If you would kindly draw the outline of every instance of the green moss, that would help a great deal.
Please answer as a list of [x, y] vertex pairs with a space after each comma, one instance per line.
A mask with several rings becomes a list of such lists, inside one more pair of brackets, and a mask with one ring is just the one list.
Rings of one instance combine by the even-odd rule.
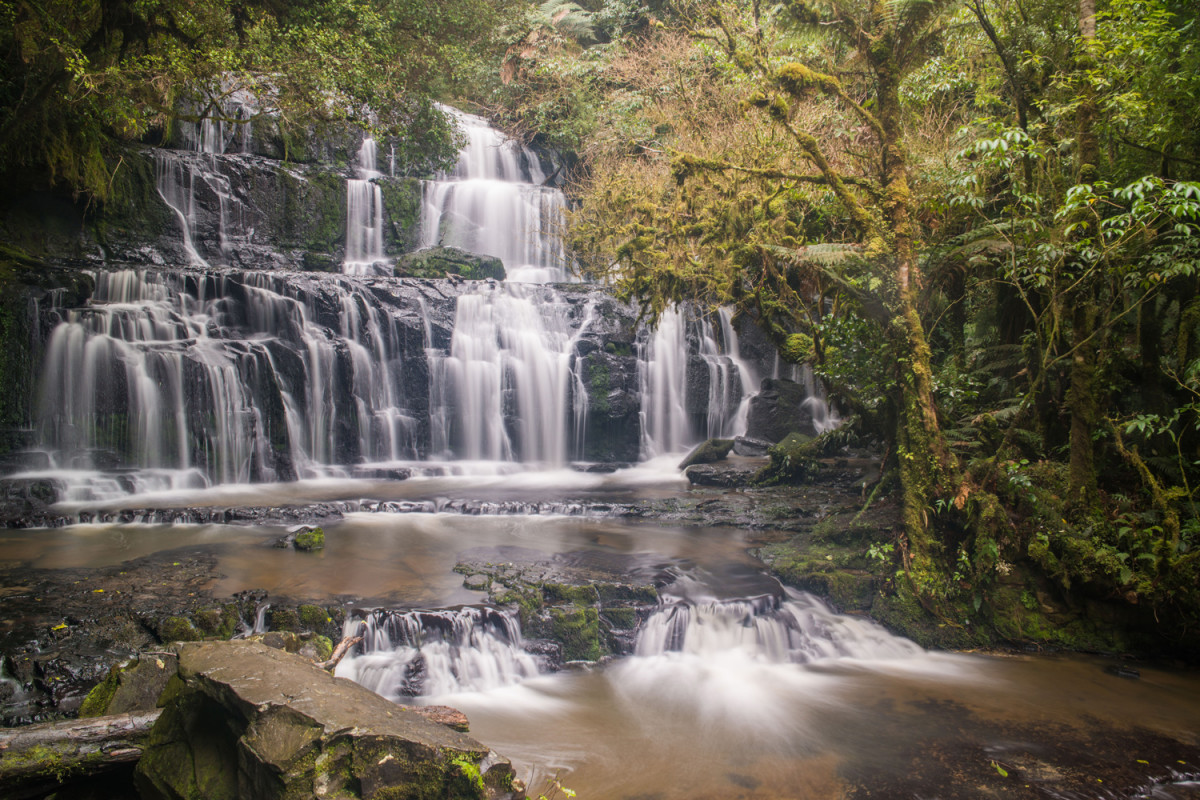
[[816, 447], [812, 438], [794, 431], [767, 451], [771, 462], [757, 473], [754, 480], [761, 485], [796, 484], [811, 481], [820, 469], [816, 460]]
[[181, 642], [198, 641], [203, 638], [200, 632], [196, 630], [191, 621], [186, 618], [178, 616], [170, 616], [163, 620], [159, 627], [159, 638], [164, 642]]
[[285, 608], [271, 609], [268, 613], [268, 623], [272, 631], [294, 632], [299, 631], [302, 627], [300, 618], [295, 609]]
[[637, 623], [636, 609], [630, 608], [606, 608], [601, 613], [602, 620], [607, 621], [612, 628], [622, 630], [631, 630], [635, 628]]
[[811, 337], [802, 333], [793, 333], [786, 338], [780, 349], [780, 356], [789, 363], [808, 363], [813, 361], [815, 357], [815, 344]]
[[79, 717], [86, 718], [104, 716], [115, 693], [120, 683], [121, 666], [113, 666], [109, 671], [105, 679], [91, 689], [81, 705], [79, 711]]
[[502, 261], [497, 258], [474, 254], [452, 247], [435, 247], [402, 256], [396, 260], [395, 272], [397, 276], [425, 279], [440, 279], [453, 275], [468, 280], [482, 280], [487, 279], [504, 280], [506, 274]]
[[309, 552], [325, 548], [325, 535], [323, 529], [319, 527], [309, 531], [307, 530], [300, 533], [295, 537], [294, 546], [297, 550]]
[[208, 638], [227, 639], [231, 638], [236, 630], [238, 619], [236, 606], [229, 604], [220, 608], [212, 609], [204, 609], [193, 614], [193, 620], [196, 626]]
[[581, 586], [557, 583], [547, 583], [542, 585], [542, 592], [545, 603], [549, 605], [573, 603], [582, 606], [594, 605], [598, 600], [597, 590], [591, 586]]
[[307, 641], [315, 648], [315, 656], [312, 660], [323, 662], [329, 660], [332, 656], [334, 645], [330, 638], [319, 634], [315, 634]]
[[310, 604], [303, 604], [298, 607], [297, 612], [300, 625], [303, 629], [318, 632], [324, 630], [326, 626], [331, 624], [332, 620], [324, 608]]
[[384, 178], [377, 181], [381, 191], [387, 223], [389, 227], [389, 254], [410, 250], [419, 244], [419, 226], [422, 198], [420, 181], [410, 178]]
[[599, 616], [596, 608], [591, 607], [585, 608], [550, 608], [552, 638], [562, 646], [564, 661], [595, 661], [603, 655], [600, 639]]

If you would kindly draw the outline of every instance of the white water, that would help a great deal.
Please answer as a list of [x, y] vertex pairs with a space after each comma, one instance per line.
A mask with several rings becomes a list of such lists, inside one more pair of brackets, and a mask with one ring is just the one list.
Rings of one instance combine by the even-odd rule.
[[561, 238], [566, 199], [559, 189], [542, 185], [547, 180], [536, 154], [491, 128], [483, 119], [444, 107], [468, 137], [455, 169], [437, 179], [424, 182], [420, 247], [447, 246], [502, 259], [509, 281], [532, 283], [562, 282], [571, 280], [569, 260]]
[[359, 177], [347, 181], [346, 250], [343, 268], [344, 274], [353, 275], [391, 274], [390, 265], [385, 258], [383, 248], [383, 225], [384, 211], [381, 187], [374, 181], [382, 175], [377, 170], [376, 142], [368, 136], [363, 142], [358, 155], [357, 173]]
[[[732, 326], [732, 311], [727, 308], [718, 309], [719, 335], [709, 318], [698, 316], [689, 309], [672, 306], [660, 315], [657, 326], [640, 349], [639, 377], [642, 399], [642, 457], [652, 457], [681, 452], [707, 438], [730, 438], [745, 432], [750, 398], [757, 384], [752, 368], [740, 357], [737, 335]], [[690, 342], [695, 342], [698, 356], [707, 371], [707, 395], [701, 403], [689, 397], [689, 361], [693, 352]], [[703, 428], [694, 423], [691, 408], [704, 408]]]
[[[249, 145], [251, 131], [249, 118], [253, 111], [253, 102], [242, 93], [235, 93], [217, 110], [218, 120], [208, 116], [196, 122], [178, 121], [177, 126], [185, 153], [164, 149], [155, 149], [156, 187], [159, 195], [174, 214], [179, 224], [183, 246], [190, 266], [207, 267], [210, 263], [202, 256], [194, 238], [199, 209], [196, 192], [201, 191], [212, 195], [217, 200], [217, 226], [219, 263], [228, 264], [234, 238], [248, 239], [252, 234], [243, 222], [241, 205], [235, 198], [228, 178], [220, 172], [219, 158], [238, 139], [243, 150]], [[235, 124], [234, 119], [247, 120]]]
[[576, 369], [575, 345], [591, 323], [593, 309], [589, 303], [582, 321], [573, 328], [570, 305], [552, 290], [532, 291], [516, 283], [498, 286], [483, 285], [459, 297], [450, 354], [430, 371], [444, 381], [435, 415], [433, 453], [451, 453], [466, 460], [519, 461], [557, 468], [567, 464], [572, 444], [578, 445], [586, 419], [587, 397]]
[[[55, 457], [55, 468], [82, 470], [66, 500], [83, 501], [110, 498], [114, 483], [120, 494], [196, 488], [211, 483], [268, 482], [288, 477], [324, 474], [338, 465], [338, 435], [362, 460], [383, 462], [415, 458], [415, 422], [403, 406], [398, 325], [367, 293], [347, 287], [340, 295], [339, 333], [313, 323], [309, 302], [284, 279], [263, 272], [242, 276], [188, 275], [124, 271], [95, 274], [96, 289], [89, 308], [63, 311], [46, 344], [38, 421], [42, 440]], [[141, 470], [116, 479], [88, 473], [102, 463]], [[350, 437], [334, 429], [338, 419], [357, 421]], [[343, 392], [333, 391], [337, 380], [349, 381]]]
[[351, 616], [345, 624], [344, 636], [362, 635], [365, 639], [360, 647], [363, 654], [340, 662], [335, 675], [350, 679], [390, 699], [427, 695], [435, 696], [492, 690], [534, 677], [540, 672], [536, 659], [524, 651], [520, 628], [513, 612], [480, 607], [465, 607], [460, 609], [424, 612], [397, 612], [377, 611], [360, 620]]

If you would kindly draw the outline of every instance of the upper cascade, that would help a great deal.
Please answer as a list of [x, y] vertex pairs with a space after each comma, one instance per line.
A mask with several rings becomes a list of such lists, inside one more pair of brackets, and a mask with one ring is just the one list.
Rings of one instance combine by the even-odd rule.
[[385, 258], [383, 250], [383, 229], [384, 207], [381, 187], [374, 180], [382, 175], [377, 169], [377, 147], [374, 138], [366, 137], [358, 153], [357, 178], [347, 181], [346, 250], [343, 272], [349, 275], [391, 274], [391, 265]]
[[510, 282], [547, 283], [572, 281], [569, 259], [561, 237], [566, 203], [562, 190], [546, 185], [547, 178], [536, 153], [489, 126], [482, 118], [443, 107], [456, 121], [468, 140], [452, 172], [424, 182], [420, 237], [420, 247], [449, 246], [502, 259]]

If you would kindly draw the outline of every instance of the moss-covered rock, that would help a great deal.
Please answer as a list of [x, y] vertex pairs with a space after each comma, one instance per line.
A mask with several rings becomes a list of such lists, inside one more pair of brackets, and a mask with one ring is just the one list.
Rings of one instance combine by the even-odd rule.
[[319, 527], [302, 531], [297, 534], [293, 542], [295, 549], [308, 552], [319, 550], [325, 548], [325, 536], [322, 528]]
[[157, 632], [159, 639], [165, 643], [174, 642], [194, 642], [203, 638], [202, 633], [196, 629], [188, 618], [179, 616], [168, 616], [161, 621], [158, 627]]
[[169, 653], [142, 654], [127, 664], [114, 666], [106, 678], [89, 692], [79, 710], [79, 716], [85, 718], [135, 712], [153, 711], [172, 677], [176, 675], [178, 667], [176, 655]]
[[815, 449], [812, 445], [813, 438], [794, 431], [767, 451], [771, 462], [761, 470], [755, 478], [756, 482], [766, 485], [803, 483], [812, 480], [819, 470]]
[[550, 626], [553, 640], [561, 645], [564, 661], [597, 661], [604, 653], [600, 635], [599, 614], [595, 607], [555, 607], [550, 609]]
[[435, 247], [401, 256], [396, 260], [395, 271], [396, 276], [426, 279], [437, 279], [455, 276], [468, 280], [479, 280], [486, 279], [505, 280], [506, 274], [502, 261], [494, 257], [472, 254], [454, 247]]
[[706, 441], [694, 448], [677, 467], [682, 470], [693, 465], [708, 464], [725, 459], [733, 448], [735, 440], [714, 438]]
[[223, 800], [250, 797], [272, 800], [303, 797], [380, 798], [399, 800], [430, 800], [450, 797], [474, 800], [505, 796], [513, 790], [512, 766], [466, 735], [411, 712], [352, 682], [336, 679], [304, 660], [253, 641], [189, 644], [180, 650], [179, 687], [167, 701], [135, 772], [140, 796], [149, 799]]

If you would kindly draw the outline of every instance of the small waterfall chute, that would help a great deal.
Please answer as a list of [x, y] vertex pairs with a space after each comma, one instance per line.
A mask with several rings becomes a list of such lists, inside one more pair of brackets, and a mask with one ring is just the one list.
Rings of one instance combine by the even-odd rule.
[[361, 654], [341, 661], [335, 674], [350, 679], [390, 699], [451, 695], [466, 692], [483, 692], [518, 683], [539, 675], [538, 659], [525, 651], [519, 623], [514, 612], [486, 607], [469, 606], [457, 609], [429, 611], [401, 611], [376, 610], [360, 620], [347, 620], [348, 635], [362, 635]]
[[390, 274], [391, 268], [384, 255], [383, 238], [383, 225], [384, 211], [382, 191], [376, 180], [383, 176], [377, 169], [377, 147], [374, 138], [365, 137], [358, 154], [357, 177], [347, 181], [346, 248], [343, 272], [350, 275]]

